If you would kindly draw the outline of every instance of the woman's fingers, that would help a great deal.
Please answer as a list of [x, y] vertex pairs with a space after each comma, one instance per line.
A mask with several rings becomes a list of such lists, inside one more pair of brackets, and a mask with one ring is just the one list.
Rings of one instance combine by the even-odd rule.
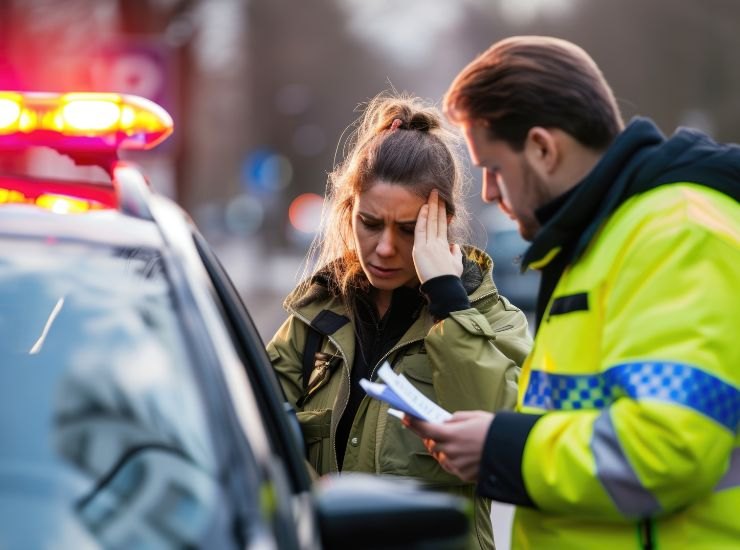
[[426, 202], [420, 209], [417, 218], [414, 236], [413, 257], [415, 267], [419, 281], [423, 284], [429, 279], [444, 275], [453, 275], [460, 276], [462, 272], [462, 255], [457, 248], [449, 244], [447, 234], [447, 221], [445, 203], [439, 197], [438, 190], [432, 190]]
[[446, 210], [445, 202], [439, 199], [438, 191], [434, 188], [428, 198], [427, 203], [422, 206], [417, 217], [417, 221], [415, 229], [415, 241], [423, 243], [427, 243], [429, 239], [442, 239], [446, 241], [448, 233]]
[[427, 223], [429, 208], [428, 204], [424, 204], [421, 208], [417, 216], [415, 227], [415, 231], [414, 240], [415, 244], [420, 243], [426, 243], [427, 237]]
[[444, 201], [438, 199], [437, 204], [437, 237], [446, 241], [448, 237], [447, 231], [448, 227], [447, 221], [446, 206]]
[[438, 235], [438, 193], [436, 189], [429, 194], [427, 203], [428, 207], [427, 224], [427, 238], [436, 238]]

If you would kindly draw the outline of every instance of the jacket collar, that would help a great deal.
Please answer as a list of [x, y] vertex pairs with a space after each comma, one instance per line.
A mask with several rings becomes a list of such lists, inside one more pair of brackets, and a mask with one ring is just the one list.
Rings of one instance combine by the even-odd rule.
[[[481, 298], [498, 294], [492, 276], [494, 264], [490, 256], [485, 252], [473, 246], [463, 246], [464, 266], [462, 278], [463, 285], [472, 303]], [[326, 273], [321, 271], [313, 277], [313, 283], [293, 308], [287, 307], [288, 312], [296, 315], [310, 323], [322, 310], [328, 310], [340, 315], [346, 315], [347, 311], [341, 297], [332, 293], [329, 289], [330, 283], [323, 274]], [[431, 315], [422, 313], [397, 345], [401, 345], [410, 341], [424, 338], [433, 323]], [[332, 335], [347, 353], [354, 349], [354, 319], [350, 323], [346, 324]], [[423, 312], [428, 311], [425, 304]]]
[[[667, 140], [651, 120], [637, 117], [618, 136], [594, 168], [577, 186], [571, 195], [560, 205], [541, 229], [523, 259], [522, 265], [540, 269], [560, 255], [559, 262], [565, 264], [576, 260], [585, 250], [602, 224], [627, 198], [663, 185], [678, 182], [689, 182], [715, 189], [740, 201], [740, 146], [733, 144], [719, 144], [696, 129], [680, 128]], [[543, 212], [547, 215], [547, 204]]]
[[602, 222], [623, 199], [624, 191], [630, 183], [635, 172], [653, 149], [666, 139], [652, 122], [643, 118], [635, 118], [615, 140], [593, 169], [577, 186], [574, 192], [540, 230], [523, 257], [522, 269], [529, 267], [540, 269], [548, 264], [565, 249], [573, 257], [581, 254]]
[[[492, 274], [494, 265], [492, 258], [484, 251], [469, 245], [463, 245], [462, 249], [463, 255], [463, 273], [461, 277], [463, 286], [468, 294], [471, 304], [485, 297], [495, 297], [499, 295], [493, 280]], [[434, 324], [434, 320], [428, 312], [428, 308], [425, 304], [422, 313], [394, 347], [399, 348], [413, 342], [423, 340], [427, 335]]]

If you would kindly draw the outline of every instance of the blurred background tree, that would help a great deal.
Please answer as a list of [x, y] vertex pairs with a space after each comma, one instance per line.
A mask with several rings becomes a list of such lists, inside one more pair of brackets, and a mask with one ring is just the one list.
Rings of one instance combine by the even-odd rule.
[[[357, 117], [356, 106], [390, 86], [438, 101], [457, 71], [494, 41], [510, 34], [548, 34], [570, 39], [591, 52], [612, 85], [627, 119], [638, 114], [652, 117], [667, 134], [680, 124], [707, 130], [720, 141], [740, 141], [740, 67], [734, 59], [740, 48], [740, 1], [727, 0], [413, 0], [120, 0], [0, 0], [0, 88], [74, 90], [95, 89], [139, 93], [163, 104], [175, 116], [176, 136], [156, 152], [137, 158], [149, 171], [154, 187], [176, 199], [189, 211], [216, 249], [252, 309], [261, 311], [256, 323], [268, 339], [283, 316], [279, 302], [293, 284], [317, 218], [317, 203], [302, 195], [324, 193], [326, 176], [338, 158], [337, 145], [345, 128]], [[480, 222], [479, 245], [502, 224], [493, 209], [482, 207], [476, 197], [476, 172], [470, 203]], [[500, 267], [513, 262], [503, 254], [495, 257]]]

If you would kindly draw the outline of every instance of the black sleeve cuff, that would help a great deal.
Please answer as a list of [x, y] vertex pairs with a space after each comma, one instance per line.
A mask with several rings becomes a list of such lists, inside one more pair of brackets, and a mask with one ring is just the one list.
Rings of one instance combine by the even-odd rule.
[[481, 459], [477, 493], [482, 496], [502, 502], [531, 507], [536, 507], [525, 487], [522, 472], [523, 452], [529, 433], [542, 415], [526, 414], [503, 411], [496, 414], [487, 434]]
[[420, 289], [426, 298], [429, 304], [429, 310], [432, 316], [436, 321], [447, 318], [451, 312], [469, 309], [471, 306], [467, 293], [464, 288], [460, 277], [453, 275], [443, 275], [441, 276], [432, 278], [421, 285]]

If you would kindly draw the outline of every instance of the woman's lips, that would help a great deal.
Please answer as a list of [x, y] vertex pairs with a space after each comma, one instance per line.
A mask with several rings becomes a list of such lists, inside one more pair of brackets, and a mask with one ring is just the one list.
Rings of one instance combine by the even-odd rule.
[[371, 272], [374, 275], [381, 278], [388, 278], [392, 277], [400, 271], [400, 269], [392, 269], [384, 268], [370, 264], [368, 267]]

